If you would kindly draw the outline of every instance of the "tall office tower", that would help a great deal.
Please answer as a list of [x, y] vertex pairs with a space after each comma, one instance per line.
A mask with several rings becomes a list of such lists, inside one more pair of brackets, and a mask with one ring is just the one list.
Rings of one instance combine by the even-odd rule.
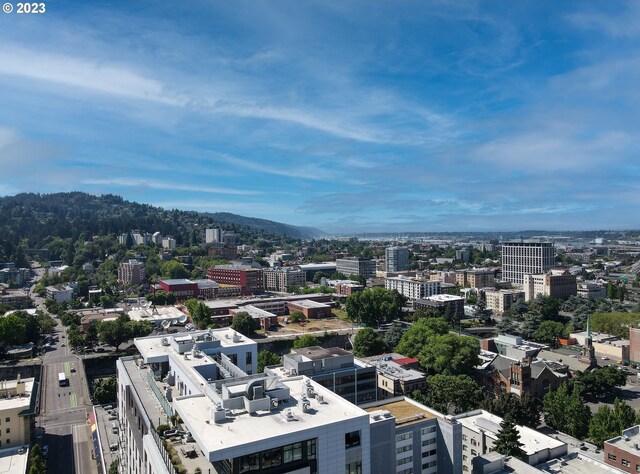
[[385, 253], [385, 268], [386, 272], [396, 272], [403, 271], [408, 269], [408, 264], [409, 252], [407, 248], [403, 247], [394, 246], [386, 248]]
[[205, 242], [208, 243], [221, 243], [223, 242], [222, 233], [222, 229], [218, 228], [213, 228], [215, 229], [206, 229], [205, 234]]
[[514, 242], [505, 242], [502, 246], [502, 280], [522, 285], [524, 281], [524, 275], [533, 274], [543, 274], [549, 271], [554, 265], [554, 244], [551, 242], [535, 242], [518, 241]]

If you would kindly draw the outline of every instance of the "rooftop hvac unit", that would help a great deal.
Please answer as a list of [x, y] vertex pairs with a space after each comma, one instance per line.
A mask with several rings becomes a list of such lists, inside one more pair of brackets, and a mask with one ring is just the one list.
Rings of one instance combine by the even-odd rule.
[[288, 409], [284, 411], [283, 410], [282, 415], [283, 419], [288, 422], [293, 421], [297, 420], [296, 419], [291, 409]]
[[270, 402], [271, 409], [275, 409], [279, 407], [278, 406], [279, 402], [277, 398], [272, 398], [271, 397]]
[[326, 403], [324, 399], [323, 395], [318, 394], [316, 397], [316, 399], [318, 402], [318, 403], [322, 404]]
[[163, 337], [161, 340], [161, 344], [164, 346], [168, 346], [169, 345], [169, 341], [168, 337]]

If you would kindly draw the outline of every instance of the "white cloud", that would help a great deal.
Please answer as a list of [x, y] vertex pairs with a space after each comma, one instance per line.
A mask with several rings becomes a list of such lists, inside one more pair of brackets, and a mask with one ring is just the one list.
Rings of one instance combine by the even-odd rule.
[[259, 195], [264, 193], [262, 191], [238, 189], [234, 188], [226, 188], [211, 186], [191, 185], [168, 181], [162, 181], [151, 179], [145, 179], [123, 178], [84, 179], [81, 184], [94, 185], [104, 185], [118, 187], [132, 187], [144, 189], [169, 190], [218, 194], [241, 195]]

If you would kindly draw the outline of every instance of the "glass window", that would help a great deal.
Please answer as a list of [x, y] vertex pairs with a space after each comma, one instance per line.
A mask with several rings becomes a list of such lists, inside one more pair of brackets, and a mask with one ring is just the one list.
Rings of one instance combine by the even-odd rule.
[[630, 467], [630, 462], [628, 460], [622, 459], [621, 462], [622, 466], [629, 467]]
[[279, 448], [265, 451], [262, 452], [262, 469], [279, 466], [282, 464], [282, 450]]
[[307, 441], [307, 459], [315, 459], [316, 457], [316, 441], [317, 440], [314, 439]]
[[361, 445], [360, 444], [360, 430], [348, 433], [345, 434], [345, 448], [349, 448], [357, 446]]
[[608, 456], [608, 460], [612, 461], [616, 461], [617, 459], [616, 455], [609, 453]]
[[362, 468], [361, 461], [356, 462], [345, 465], [345, 474], [362, 474]]

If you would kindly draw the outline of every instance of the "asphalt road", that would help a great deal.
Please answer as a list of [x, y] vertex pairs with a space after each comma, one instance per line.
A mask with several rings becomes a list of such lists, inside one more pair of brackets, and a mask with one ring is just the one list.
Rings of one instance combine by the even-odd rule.
[[[66, 331], [59, 321], [54, 334], [59, 338], [49, 351], [42, 356], [43, 366], [41, 400], [41, 409], [37, 424], [46, 430], [42, 443], [50, 447], [47, 461], [48, 471], [58, 474], [97, 474], [97, 464], [94, 456], [90, 430], [87, 420], [92, 409], [84, 367], [81, 360], [75, 355], [70, 353], [67, 345]], [[69, 386], [60, 387], [58, 377], [59, 372], [65, 372], [69, 380]], [[42, 299], [35, 297], [36, 306], [46, 312]]]

